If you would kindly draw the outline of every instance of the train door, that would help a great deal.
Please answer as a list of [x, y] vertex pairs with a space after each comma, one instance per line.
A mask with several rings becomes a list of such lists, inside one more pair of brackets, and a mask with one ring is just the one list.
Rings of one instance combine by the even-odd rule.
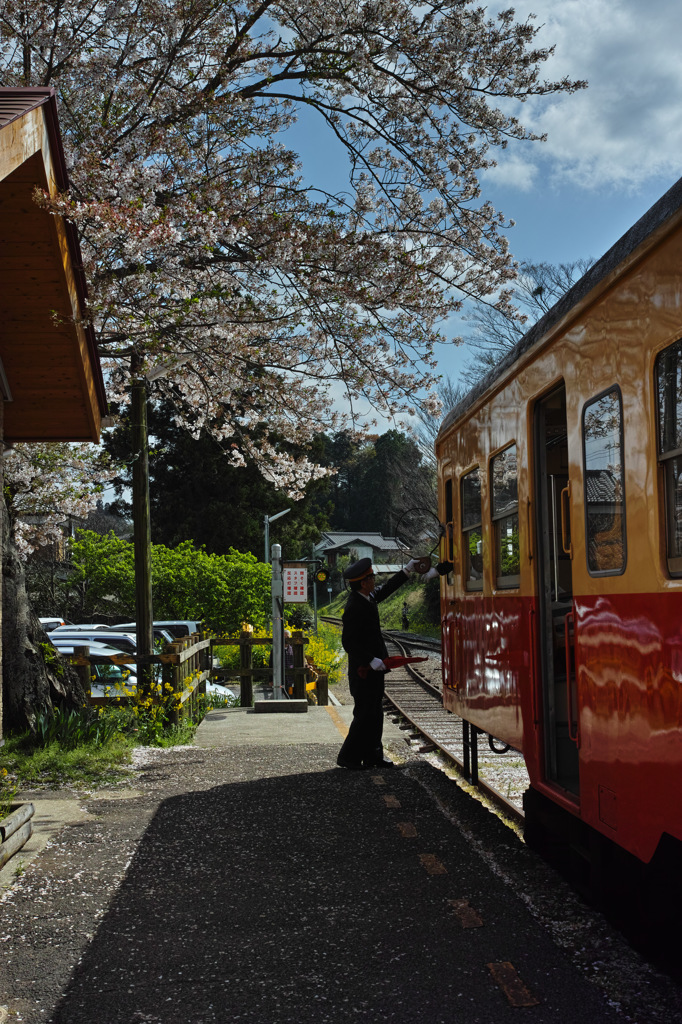
[[539, 670], [534, 684], [539, 688], [538, 703], [542, 710], [544, 745], [544, 772], [546, 781], [579, 795], [579, 760], [576, 739], [576, 717], [572, 656], [573, 591], [570, 546], [568, 450], [565, 388], [563, 384], [537, 402], [534, 413], [535, 495], [535, 541], [538, 602], [538, 634]]

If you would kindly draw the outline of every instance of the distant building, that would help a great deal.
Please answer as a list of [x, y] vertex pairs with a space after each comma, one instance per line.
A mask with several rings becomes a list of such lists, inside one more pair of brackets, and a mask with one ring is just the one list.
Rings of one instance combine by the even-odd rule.
[[390, 573], [398, 571], [409, 559], [410, 555], [405, 544], [398, 537], [384, 537], [381, 533], [345, 532], [324, 532], [320, 540], [314, 548], [313, 553], [314, 557], [324, 558], [331, 567], [335, 567], [338, 557], [349, 556], [352, 561], [369, 556], [379, 573]]

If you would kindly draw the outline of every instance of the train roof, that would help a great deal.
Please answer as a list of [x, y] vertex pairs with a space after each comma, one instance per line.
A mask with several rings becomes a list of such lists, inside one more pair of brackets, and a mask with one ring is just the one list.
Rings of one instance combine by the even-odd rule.
[[537, 345], [558, 325], [576, 315], [581, 308], [593, 301], [643, 253], [637, 252], [643, 246], [648, 249], [658, 242], [682, 217], [682, 178], [680, 178], [557, 302], [548, 312], [527, 331], [517, 343], [446, 415], [441, 425], [439, 437], [455, 422], [477, 403], [479, 399], [505, 375], [524, 354]]

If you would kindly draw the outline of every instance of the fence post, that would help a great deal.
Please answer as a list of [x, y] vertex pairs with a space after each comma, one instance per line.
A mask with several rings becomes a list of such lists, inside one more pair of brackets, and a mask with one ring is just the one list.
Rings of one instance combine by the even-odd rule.
[[251, 673], [252, 667], [252, 645], [251, 643], [252, 635], [251, 631], [242, 630], [241, 634], [240, 651], [240, 707], [251, 707], [253, 704], [253, 677]]
[[198, 668], [202, 675], [208, 672], [208, 677], [204, 679], [199, 685], [197, 692], [204, 697], [206, 696], [208, 678], [210, 678], [210, 673], [212, 669], [212, 648], [209, 646], [202, 650], [199, 656], [199, 661]]
[[294, 660], [294, 670], [293, 695], [294, 699], [306, 699], [306, 680], [304, 650], [304, 639], [302, 631], [297, 630], [292, 632], [292, 641]]
[[[91, 667], [88, 660], [88, 664], [75, 666], [82, 685], [89, 700], [91, 693], [91, 688], [92, 684], [91, 677]], [[89, 646], [76, 646], [74, 649], [74, 655], [89, 659], [90, 654], [90, 650]]]
[[[182, 665], [178, 664], [171, 665], [172, 673], [172, 681], [174, 701], [178, 694], [182, 694], [184, 689], [182, 671]], [[181, 709], [174, 708], [171, 713], [171, 722], [175, 727], [179, 724]], [[183, 643], [177, 642], [172, 645], [173, 653], [179, 654], [183, 649]]]
[[329, 702], [328, 695], [328, 676], [326, 673], [319, 671], [316, 685], [317, 701], [319, 706], [327, 706]]

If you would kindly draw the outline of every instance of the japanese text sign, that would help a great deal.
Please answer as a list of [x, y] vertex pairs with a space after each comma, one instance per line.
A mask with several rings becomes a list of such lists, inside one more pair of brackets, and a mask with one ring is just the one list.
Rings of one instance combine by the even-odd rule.
[[284, 568], [282, 573], [283, 577], [284, 593], [283, 598], [284, 602], [306, 602], [308, 598], [308, 591], [307, 568]]

